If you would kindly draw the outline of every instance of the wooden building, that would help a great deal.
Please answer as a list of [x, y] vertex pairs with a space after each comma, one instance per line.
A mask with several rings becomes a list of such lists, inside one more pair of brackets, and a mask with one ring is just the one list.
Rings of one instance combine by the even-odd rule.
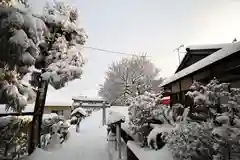
[[212, 45], [208, 45], [190, 46], [186, 48], [186, 54], [181, 63], [177, 69], [175, 74], [164, 81], [161, 86], [164, 88], [164, 94], [167, 96], [171, 96], [171, 103], [180, 103], [184, 105], [189, 105], [191, 102], [188, 97], [185, 96], [186, 92], [188, 91], [194, 80], [199, 81], [206, 84], [215, 77], [221, 82], [230, 82], [232, 87], [240, 87], [240, 42], [236, 42], [238, 43], [220, 44]]

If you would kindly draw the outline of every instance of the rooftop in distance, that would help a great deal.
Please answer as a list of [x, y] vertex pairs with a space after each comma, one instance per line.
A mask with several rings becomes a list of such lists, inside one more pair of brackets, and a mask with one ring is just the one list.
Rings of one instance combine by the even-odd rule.
[[76, 96], [78, 97], [73, 97], [72, 100], [74, 101], [89, 102], [102, 103], [106, 101], [102, 98], [100, 97], [92, 97], [80, 96]]

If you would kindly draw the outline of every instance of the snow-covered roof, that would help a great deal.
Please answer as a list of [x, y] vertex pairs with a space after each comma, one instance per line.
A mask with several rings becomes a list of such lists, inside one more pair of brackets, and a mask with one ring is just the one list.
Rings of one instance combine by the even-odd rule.
[[72, 99], [66, 96], [61, 92], [60, 92], [57, 90], [49, 89], [51, 90], [48, 90], [46, 98], [45, 106], [72, 106], [73, 101], [72, 100]]
[[87, 114], [85, 110], [83, 108], [79, 107], [75, 109], [74, 109], [71, 114], [72, 115], [74, 115], [78, 113], [82, 114], [84, 116], [88, 115]]
[[99, 97], [89, 97], [79, 96], [77, 97], [73, 97], [72, 100], [77, 101], [84, 101], [82, 102], [91, 101], [98, 101], [96, 102], [100, 101], [104, 102], [105, 100], [103, 98]]
[[[218, 50], [228, 46], [232, 44], [233, 43], [223, 43], [221, 44], [208, 44], [196, 45], [192, 45], [188, 46], [185, 48], [187, 52], [186, 53], [183, 58], [182, 58], [180, 63], [175, 73], [179, 72], [179, 71], [182, 67], [186, 61], [190, 54], [191, 56], [192, 52], [190, 51], [199, 50], [206, 50], [213, 49]], [[205, 55], [210, 55], [209, 53]], [[196, 54], [195, 52], [194, 54]]]
[[186, 47], [186, 49], [193, 50], [199, 50], [214, 49], [221, 49], [231, 45], [233, 43], [224, 43], [220, 44], [211, 44], [197, 45], [190, 45]]
[[240, 50], [240, 42], [236, 42], [238, 43], [232, 43], [228, 45], [224, 48], [208, 56], [201, 60], [186, 68], [182, 70], [170, 77], [165, 80], [164, 81], [161, 85], [162, 86], [164, 86], [177, 80], [195, 72], [198, 71], [198, 70], [210, 65], [222, 59], [235, 53]]
[[110, 107], [110, 105], [107, 105], [103, 106], [103, 104], [101, 103], [92, 104], [90, 103], [91, 104], [87, 103], [83, 103], [82, 106], [84, 108], [96, 108], [94, 107], [98, 108], [102, 108], [105, 107], [106, 108]]

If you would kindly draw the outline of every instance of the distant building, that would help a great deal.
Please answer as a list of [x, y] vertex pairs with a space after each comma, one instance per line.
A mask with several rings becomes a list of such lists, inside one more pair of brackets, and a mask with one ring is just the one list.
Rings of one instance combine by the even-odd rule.
[[188, 106], [191, 101], [188, 97], [185, 96], [186, 92], [188, 91], [194, 80], [196, 80], [206, 84], [215, 77], [221, 82], [230, 82], [232, 87], [240, 87], [240, 42], [235, 43], [222, 44], [206, 45], [202, 45], [190, 46], [186, 48], [186, 54], [181, 63], [177, 69], [175, 74], [164, 81], [161, 85], [164, 89], [164, 94], [171, 97], [171, 103], [180, 103]]

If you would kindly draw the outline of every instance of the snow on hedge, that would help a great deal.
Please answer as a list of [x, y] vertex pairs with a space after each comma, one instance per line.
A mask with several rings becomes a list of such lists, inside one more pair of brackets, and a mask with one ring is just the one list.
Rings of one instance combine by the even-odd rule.
[[160, 150], [157, 151], [149, 149], [150, 148], [143, 148], [141, 147], [136, 143], [132, 141], [128, 141], [127, 144], [127, 145], [139, 160], [148, 160], [146, 159], [153, 160], [173, 160], [173, 157], [167, 146], [165, 146]]
[[[157, 145], [157, 135], [161, 134], [160, 135], [163, 140], [166, 133], [167, 134], [174, 130], [174, 126], [173, 126], [169, 124], [163, 124], [161, 125], [160, 125], [156, 127], [155, 126], [149, 134], [147, 138], [148, 146], [152, 147], [152, 149], [159, 149]], [[152, 145], [153, 143], [153, 147]]]
[[125, 116], [122, 114], [114, 110], [109, 110], [108, 112], [107, 125], [113, 124], [119, 122], [125, 122]]
[[[15, 111], [11, 110], [11, 108], [8, 110], [6, 110], [6, 105], [4, 104], [0, 104], [0, 113], [17, 113]], [[32, 104], [28, 104], [22, 112], [33, 112], [34, 110], [34, 106], [36, 105]]]

